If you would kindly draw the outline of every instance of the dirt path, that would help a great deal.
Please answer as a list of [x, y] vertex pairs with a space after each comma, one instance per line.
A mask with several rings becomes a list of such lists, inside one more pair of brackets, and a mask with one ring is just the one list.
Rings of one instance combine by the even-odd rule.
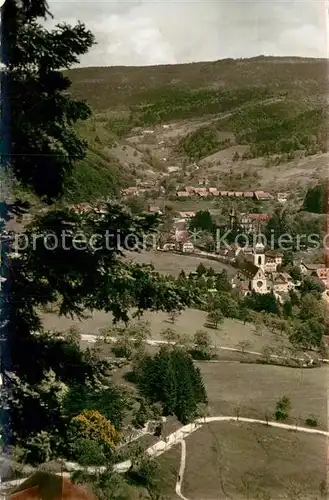
[[[253, 355], [258, 356], [263, 356], [262, 352], [249, 350], [230, 347], [216, 344], [210, 347], [217, 349]], [[95, 343], [96, 341], [105, 338], [101, 335], [87, 334], [81, 334], [81, 340], [90, 343]], [[174, 346], [175, 342], [168, 342], [164, 340], [146, 339], [145, 343], [152, 346], [170, 344]], [[271, 354], [268, 356], [272, 359], [281, 359], [284, 357], [279, 355]], [[114, 343], [118, 340], [116, 337], [107, 337], [107, 340]], [[329, 359], [321, 358], [318, 360], [325, 363], [329, 363]], [[305, 358], [299, 358], [299, 361], [305, 361], [304, 367], [308, 366], [306, 362]], [[312, 359], [310, 356], [306, 355], [310, 362]], [[219, 361], [213, 359], [211, 362], [215, 363]]]

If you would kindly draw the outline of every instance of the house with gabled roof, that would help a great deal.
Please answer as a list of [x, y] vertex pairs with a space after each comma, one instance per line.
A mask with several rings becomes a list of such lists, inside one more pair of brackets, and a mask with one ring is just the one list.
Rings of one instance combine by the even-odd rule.
[[285, 204], [287, 202], [288, 198], [288, 193], [284, 193], [280, 192], [282, 193], [277, 193], [277, 201], [282, 204]]
[[270, 193], [263, 191], [255, 191], [254, 194], [255, 199], [259, 201], [264, 201], [273, 199], [273, 197]]
[[197, 196], [204, 197], [208, 196], [209, 192], [208, 194], [208, 188], [204, 187], [200, 187], [202, 188], [195, 188], [194, 192]]
[[162, 214], [162, 211], [159, 206], [153, 205], [148, 205], [148, 209], [147, 209], [149, 213], [153, 213]]
[[279, 252], [269, 250], [265, 252], [265, 264], [264, 268], [266, 272], [276, 272], [279, 266], [281, 266], [283, 262], [283, 254]]
[[183, 212], [178, 212], [178, 215], [179, 219], [189, 220], [194, 217], [195, 217], [196, 213], [193, 211], [185, 211]]
[[177, 197], [181, 198], [185, 198], [189, 197], [189, 193], [186, 191], [177, 191], [176, 194]]
[[329, 269], [324, 267], [323, 268], [319, 268], [312, 272], [311, 275], [317, 278], [322, 282], [326, 289], [329, 289]]
[[322, 269], [325, 267], [324, 264], [319, 263], [319, 264], [306, 263], [302, 261], [299, 264], [300, 271], [305, 275], [311, 276], [312, 274], [314, 275], [318, 269]]
[[139, 194], [139, 188], [135, 186], [131, 187], [130, 187], [123, 189], [122, 188], [121, 194], [125, 196], [135, 196]]
[[16, 488], [12, 490], [9, 494], [3, 497], [9, 500], [96, 500], [95, 495], [90, 491], [72, 483], [68, 478], [39, 470], [30, 477], [25, 480]]
[[157, 244], [157, 250], [168, 251], [172, 251], [176, 250], [176, 239], [174, 234], [172, 233], [161, 233], [159, 236]]

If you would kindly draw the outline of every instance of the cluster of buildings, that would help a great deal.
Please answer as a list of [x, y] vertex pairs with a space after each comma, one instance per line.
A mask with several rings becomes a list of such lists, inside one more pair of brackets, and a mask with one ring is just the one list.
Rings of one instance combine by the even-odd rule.
[[296, 283], [288, 273], [280, 270], [283, 262], [283, 254], [272, 250], [266, 251], [264, 245], [259, 242], [253, 247], [243, 248], [235, 246], [232, 250], [234, 257], [229, 256], [233, 262], [237, 270], [236, 276], [232, 279], [232, 287], [238, 290], [244, 297], [252, 292], [263, 294], [273, 293], [280, 302], [283, 302], [285, 297], [288, 296], [289, 292], [301, 284]]
[[188, 186], [181, 190], [176, 192], [176, 196], [180, 198], [186, 198], [195, 196], [202, 197], [219, 197], [240, 198], [253, 199], [259, 201], [265, 201], [274, 199], [273, 195], [267, 192], [263, 191], [249, 191], [245, 192], [241, 191], [221, 191], [214, 187], [198, 187]]
[[185, 253], [192, 253], [196, 250], [190, 238], [189, 233], [186, 229], [180, 229], [176, 228], [173, 232], [163, 233], [160, 234], [158, 239], [157, 246], [157, 250], [166, 251], [175, 251]]
[[[276, 199], [279, 202], [283, 204], [287, 202], [288, 197], [287, 193], [279, 193], [275, 196], [270, 193], [261, 190], [257, 191], [223, 191], [219, 190], [215, 187], [198, 187], [188, 186], [176, 191], [176, 195], [178, 198], [203, 197], [201, 198], [216, 197], [241, 198], [259, 201], [267, 201]], [[121, 191], [122, 196], [134, 196], [143, 195], [155, 188], [134, 186], [126, 188]]]
[[81, 214], [93, 213], [97, 214], [102, 215], [106, 214], [107, 212], [106, 208], [101, 204], [91, 205], [93, 204], [85, 203], [79, 203], [81, 204], [76, 204], [69, 207], [73, 212]]

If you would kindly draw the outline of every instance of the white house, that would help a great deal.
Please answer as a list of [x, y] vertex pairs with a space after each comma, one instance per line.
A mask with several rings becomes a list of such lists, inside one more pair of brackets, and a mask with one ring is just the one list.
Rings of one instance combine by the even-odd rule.
[[194, 246], [192, 242], [190, 241], [183, 241], [185, 242], [180, 242], [179, 245], [180, 250], [184, 253], [193, 253], [194, 251]]
[[282, 204], [285, 204], [287, 202], [288, 198], [288, 194], [286, 193], [278, 193], [277, 196], [277, 201]]
[[266, 252], [265, 253], [265, 262], [264, 269], [266, 272], [270, 272], [273, 273], [277, 271], [278, 267], [282, 265], [283, 259], [283, 254], [273, 251], [268, 251]]

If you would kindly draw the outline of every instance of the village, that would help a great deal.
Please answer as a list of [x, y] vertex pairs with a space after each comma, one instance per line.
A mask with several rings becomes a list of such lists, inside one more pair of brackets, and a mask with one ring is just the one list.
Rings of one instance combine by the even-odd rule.
[[[182, 199], [193, 197], [209, 198], [216, 197], [240, 198], [257, 200], [258, 201], [272, 200], [276, 199], [279, 203], [285, 204], [288, 199], [288, 193], [281, 192], [274, 194], [261, 190], [253, 191], [224, 191], [220, 190], [216, 187], [210, 187], [202, 185], [203, 187], [186, 186], [176, 190], [175, 197]], [[155, 188], [143, 183], [139, 186], [134, 186], [126, 188], [121, 191], [122, 196], [126, 197], [131, 196], [144, 196], [151, 192]], [[202, 184], [207, 183], [207, 180], [201, 180]]]

